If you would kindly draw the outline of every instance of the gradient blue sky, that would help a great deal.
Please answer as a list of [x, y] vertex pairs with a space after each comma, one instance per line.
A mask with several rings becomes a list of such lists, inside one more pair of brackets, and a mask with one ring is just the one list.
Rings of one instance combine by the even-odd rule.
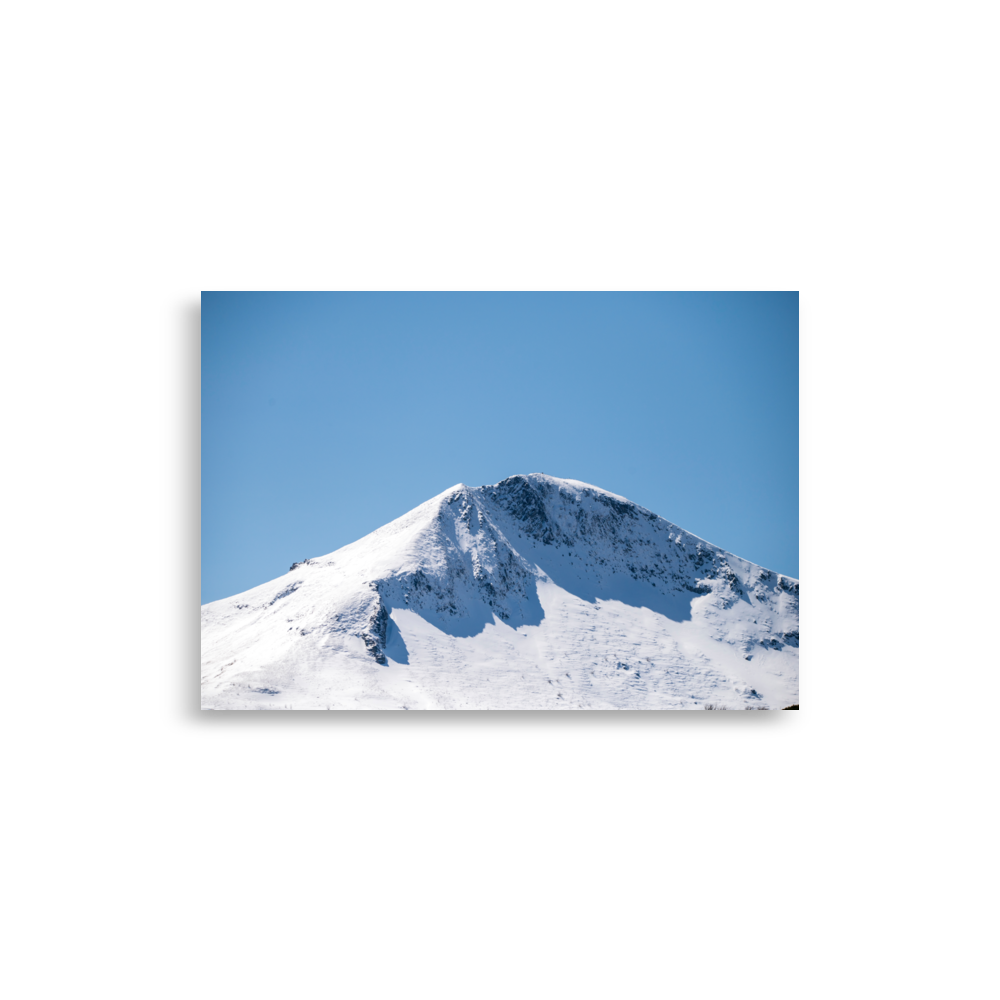
[[295, 560], [326, 553], [355, 540], [459, 481], [475, 487], [518, 473], [538, 472], [585, 481], [622, 495], [729, 551], [787, 575], [798, 576], [798, 293], [397, 293], [203, 292], [202, 297], [202, 602], [229, 596], [283, 574]]

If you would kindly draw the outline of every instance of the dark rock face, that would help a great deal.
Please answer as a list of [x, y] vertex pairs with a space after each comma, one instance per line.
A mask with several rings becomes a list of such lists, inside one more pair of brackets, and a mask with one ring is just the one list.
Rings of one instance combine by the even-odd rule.
[[513, 476], [500, 482], [494, 487], [483, 487], [485, 493], [521, 524], [526, 534], [545, 544], [551, 544], [556, 540], [557, 530], [550, 520], [541, 498], [532, 485], [524, 476]]
[[[482, 487], [483, 492], [517, 522], [526, 535], [546, 545], [561, 544], [572, 546], [591, 536], [596, 540], [605, 539], [617, 540], [630, 547], [626, 525], [639, 519], [640, 508], [628, 501], [618, 499], [596, 490], [584, 489], [581, 494], [588, 500], [601, 505], [606, 510], [584, 509], [576, 495], [564, 493], [551, 483], [540, 481], [534, 483], [524, 476], [513, 476], [492, 487]], [[547, 508], [554, 501], [575, 506], [573, 525], [560, 524]], [[651, 521], [659, 520], [655, 514], [644, 512]]]
[[[626, 501], [622, 501], [602, 493], [587, 490], [587, 494], [592, 498], [610, 509], [619, 516], [619, 519], [626, 518], [636, 519], [638, 516], [636, 505]], [[650, 519], [655, 520], [657, 519], [656, 515], [649, 514]]]
[[389, 617], [389, 613], [376, 588], [377, 600], [366, 627], [360, 636], [363, 640], [370, 655], [381, 665], [386, 665], [386, 658], [384, 654]]

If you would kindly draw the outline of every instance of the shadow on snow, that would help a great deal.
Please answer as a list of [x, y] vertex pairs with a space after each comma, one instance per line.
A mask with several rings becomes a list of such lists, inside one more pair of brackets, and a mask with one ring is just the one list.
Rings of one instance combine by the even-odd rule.
[[[687, 590], [667, 589], [666, 583], [659, 580], [655, 583], [636, 579], [626, 573], [609, 571], [605, 576], [595, 577], [593, 572], [581, 575], [574, 566], [570, 554], [562, 547], [555, 549], [537, 544], [522, 552], [529, 561], [535, 563], [544, 575], [561, 589], [590, 604], [596, 605], [597, 601], [616, 601], [633, 608], [646, 608], [675, 622], [691, 621], [691, 602], [698, 594]], [[481, 634], [487, 625], [493, 624], [495, 611], [485, 593], [482, 599], [470, 601], [465, 614], [447, 614], [414, 607], [394, 605], [392, 610], [405, 608], [414, 612], [435, 628], [453, 637], [466, 638]], [[539, 625], [546, 615], [539, 599], [537, 581], [528, 581], [527, 592], [511, 609], [505, 621], [512, 628]], [[408, 652], [398, 626], [390, 619], [386, 637], [385, 654], [399, 663], [408, 663]]]

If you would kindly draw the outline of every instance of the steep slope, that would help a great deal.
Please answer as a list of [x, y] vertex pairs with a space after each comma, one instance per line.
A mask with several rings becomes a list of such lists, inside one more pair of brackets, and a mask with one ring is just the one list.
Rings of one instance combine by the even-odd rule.
[[631, 709], [782, 708], [798, 701], [798, 583], [721, 550], [623, 498], [583, 483], [533, 473], [479, 488], [455, 486], [367, 536], [324, 557], [295, 564], [286, 576], [202, 608], [203, 707], [212, 709], [417, 708], [627, 708]]

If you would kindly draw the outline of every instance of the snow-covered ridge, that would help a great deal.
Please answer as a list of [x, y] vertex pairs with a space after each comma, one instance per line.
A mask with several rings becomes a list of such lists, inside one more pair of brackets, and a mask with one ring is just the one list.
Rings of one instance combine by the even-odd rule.
[[729, 554], [624, 498], [581, 482], [531, 473], [477, 489], [458, 484], [365, 537], [326, 556], [295, 564], [284, 577], [203, 608], [204, 707], [624, 707], [635, 708], [782, 707], [797, 701], [798, 582]]

